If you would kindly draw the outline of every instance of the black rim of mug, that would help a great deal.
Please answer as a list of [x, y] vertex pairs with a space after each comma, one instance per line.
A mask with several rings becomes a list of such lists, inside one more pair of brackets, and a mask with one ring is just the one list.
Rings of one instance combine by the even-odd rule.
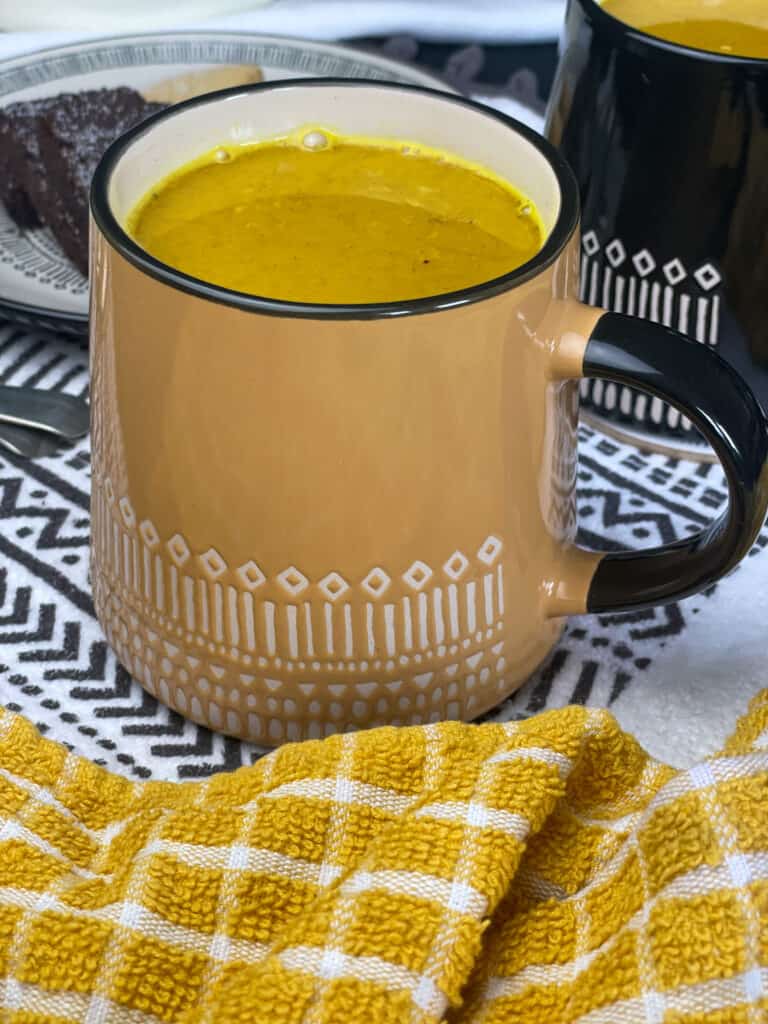
[[[432, 313], [472, 304], [502, 294], [534, 278], [557, 260], [578, 227], [580, 211], [577, 183], [569, 166], [550, 143], [532, 129], [504, 114], [477, 102], [425, 87], [363, 79], [307, 78], [240, 86], [194, 98], [157, 113], [126, 133], [111, 145], [98, 165], [91, 186], [91, 209], [95, 222], [111, 246], [136, 268], [163, 283], [201, 298], [247, 311], [270, 315], [316, 319], [370, 320]], [[186, 110], [239, 95], [308, 87], [357, 89], [374, 87], [394, 92], [415, 93], [476, 111], [479, 115], [500, 122], [525, 139], [547, 160], [558, 182], [561, 204], [559, 216], [543, 247], [534, 258], [510, 273], [462, 290], [413, 300], [368, 304], [321, 304], [290, 302], [266, 298], [224, 288], [186, 274], [155, 258], [137, 244], [119, 223], [108, 202], [108, 190], [111, 177], [120, 159], [137, 140], [153, 130], [156, 125]]]

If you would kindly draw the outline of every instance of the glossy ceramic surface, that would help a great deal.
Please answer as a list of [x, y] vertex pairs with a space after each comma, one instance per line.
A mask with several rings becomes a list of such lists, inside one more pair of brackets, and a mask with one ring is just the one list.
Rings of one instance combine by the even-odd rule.
[[[763, 402], [768, 401], [768, 321], [764, 315], [768, 276], [768, 176], [768, 62], [692, 50], [651, 37], [610, 16], [593, 0], [570, 0], [560, 64], [548, 114], [547, 133], [576, 172], [582, 203], [582, 296], [588, 302], [662, 323], [716, 349], [747, 379]], [[674, 438], [694, 436], [690, 422], [675, 408], [626, 386], [598, 381], [584, 385], [584, 402], [610, 419]]]
[[[521, 684], [554, 646], [566, 615], [632, 606], [654, 599], [645, 581], [654, 576], [664, 598], [707, 584], [748, 546], [768, 497], [751, 486], [765, 464], [765, 427], [758, 410], [745, 406], [744, 421], [719, 423], [715, 397], [725, 367], [714, 354], [677, 339], [682, 376], [705, 382], [686, 412], [723, 438], [722, 453], [734, 464], [744, 442], [749, 473], [731, 473], [734, 507], [752, 510], [723, 523], [737, 544], [699, 538], [712, 554], [705, 573], [690, 553], [669, 563], [666, 552], [650, 552], [616, 577], [610, 559], [575, 547], [577, 380], [587, 370], [622, 373], [655, 388], [653, 357], [641, 363], [636, 352], [659, 328], [640, 322], [627, 343], [627, 366], [618, 366], [612, 322], [577, 300], [579, 260], [575, 182], [555, 152], [532, 131], [470, 102], [415, 88], [319, 81], [239, 90], [215, 99], [192, 101], [125, 137], [108, 152], [93, 183], [92, 320], [93, 483], [92, 576], [97, 613], [122, 662], [154, 695], [200, 723], [267, 744], [375, 725], [476, 717]], [[531, 195], [550, 234], [537, 259], [503, 278], [462, 292], [404, 303], [348, 307], [276, 302], [205, 285], [162, 264], [134, 245], [122, 227], [124, 217], [155, 176], [210, 148], [213, 131], [261, 137], [332, 118], [337, 131], [355, 133], [364, 119], [371, 134], [403, 135], [485, 164]]]

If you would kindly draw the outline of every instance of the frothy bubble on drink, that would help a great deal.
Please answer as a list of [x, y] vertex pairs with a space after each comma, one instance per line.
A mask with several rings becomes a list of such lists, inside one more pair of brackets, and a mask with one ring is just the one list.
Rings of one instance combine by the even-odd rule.
[[315, 130], [307, 133], [303, 138], [302, 143], [303, 147], [310, 150], [321, 150], [327, 148], [329, 140], [326, 134], [319, 130]]

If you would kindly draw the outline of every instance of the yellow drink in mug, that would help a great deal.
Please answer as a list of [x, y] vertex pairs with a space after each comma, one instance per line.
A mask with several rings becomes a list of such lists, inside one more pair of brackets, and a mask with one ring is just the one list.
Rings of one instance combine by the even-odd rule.
[[544, 230], [533, 202], [488, 170], [445, 152], [394, 140], [342, 138], [324, 130], [306, 130], [281, 140], [228, 149], [222, 146], [179, 170], [153, 188], [132, 214], [131, 227], [134, 237], [147, 251], [191, 276], [237, 291], [291, 301], [332, 304], [389, 302], [447, 293], [500, 277], [534, 258], [543, 244]]
[[605, 0], [602, 6], [610, 14], [632, 26], [657, 37], [691, 48], [749, 58], [768, 59], [768, 3], [764, 0]]

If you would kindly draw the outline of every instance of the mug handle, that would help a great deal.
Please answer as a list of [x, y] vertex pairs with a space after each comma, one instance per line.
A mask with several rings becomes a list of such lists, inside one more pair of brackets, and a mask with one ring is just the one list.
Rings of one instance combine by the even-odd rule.
[[729, 573], [749, 552], [764, 523], [768, 509], [768, 420], [747, 383], [714, 350], [662, 325], [622, 314], [606, 313], [599, 318], [581, 352], [581, 366], [570, 363], [573, 372], [567, 376], [596, 377], [635, 387], [674, 405], [693, 422], [719, 456], [727, 479], [730, 503], [724, 514], [707, 528], [690, 537], [659, 548], [599, 555], [576, 548], [566, 552], [566, 573], [571, 580], [550, 587], [549, 613], [556, 616], [581, 612], [598, 613], [636, 610], [677, 601], [705, 588]]

